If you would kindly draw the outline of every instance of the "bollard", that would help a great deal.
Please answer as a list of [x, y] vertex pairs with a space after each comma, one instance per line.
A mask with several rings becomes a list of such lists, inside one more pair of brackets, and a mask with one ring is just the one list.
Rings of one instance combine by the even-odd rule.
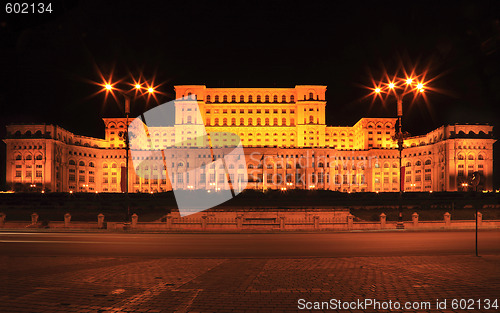
[[353, 228], [353, 220], [354, 216], [349, 213], [349, 215], [347, 217], [347, 221], [348, 225], [347, 225], [349, 230]]
[[380, 225], [381, 229], [385, 229], [386, 225], [386, 215], [383, 213], [381, 213], [380, 216]]
[[104, 227], [104, 216], [102, 213], [98, 215], [98, 229], [103, 229]]
[[314, 216], [314, 229], [317, 230], [319, 229], [319, 216]]
[[238, 215], [236, 218], [236, 225], [237, 229], [241, 229], [242, 227], [243, 216], [242, 215]]
[[[478, 211], [477, 216], [478, 227], [479, 226], [483, 225], [482, 224], [482, 213]], [[1, 221], [0, 219], [0, 223], [1, 225]], [[1, 216], [0, 218], [1, 220]]]
[[70, 213], [66, 213], [64, 216], [64, 227], [69, 227], [70, 221], [71, 221], [71, 217]]
[[134, 213], [131, 217], [131, 228], [136, 228], [137, 226], [138, 219], [138, 215]]
[[419, 216], [415, 211], [412, 215], [413, 227], [418, 227], [419, 220]]
[[207, 224], [207, 216], [205, 215], [203, 216], [202, 217], [202, 230], [206, 230]]
[[39, 217], [37, 213], [33, 213], [31, 216], [31, 220], [32, 224], [37, 224], [38, 220]]
[[172, 217], [169, 213], [166, 217], [166, 224], [167, 229], [171, 229], [172, 227]]
[[285, 230], [285, 216], [280, 216], [280, 230]]
[[451, 225], [451, 214], [448, 212], [447, 211], [444, 215], [444, 222], [446, 227], [452, 226]]
[[0, 213], [0, 227], [4, 227], [5, 223], [5, 221], [6, 215], [4, 213]]

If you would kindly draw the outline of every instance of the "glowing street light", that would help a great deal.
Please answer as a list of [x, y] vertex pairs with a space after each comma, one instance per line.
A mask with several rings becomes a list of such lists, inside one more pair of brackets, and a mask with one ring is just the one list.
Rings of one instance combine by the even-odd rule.
[[[154, 79], [151, 84], [133, 79], [133, 84], [127, 84], [120, 80], [113, 82], [112, 75], [107, 81], [102, 74], [100, 75], [103, 83], [95, 83], [103, 88], [100, 92], [105, 91], [107, 96], [110, 92], [117, 102], [119, 102], [114, 93], [120, 94], [124, 99], [124, 109], [126, 117], [126, 129], [119, 132], [119, 136], [124, 140], [126, 153], [126, 188], [125, 192], [128, 199], [129, 187], [129, 160], [130, 148], [128, 134], [130, 107], [131, 99], [135, 99], [140, 96], [148, 95], [148, 100], [152, 95], [156, 100], [156, 87], [154, 85]], [[127, 219], [130, 219], [130, 208], [127, 204]], [[127, 88], [120, 88], [123, 84]]]
[[404, 146], [404, 139], [410, 135], [406, 132], [402, 132], [402, 118], [403, 112], [402, 105], [404, 96], [412, 93], [414, 98], [424, 93], [424, 89], [425, 83], [422, 77], [417, 76], [412, 74], [410, 75], [405, 75], [405, 77], [394, 77], [385, 81], [374, 82], [373, 95], [376, 97], [382, 94], [386, 94], [384, 101], [390, 96], [395, 96], [397, 103], [398, 129], [393, 139], [397, 142], [399, 153], [400, 172], [399, 175], [400, 182], [399, 191], [399, 217], [398, 226], [403, 228], [402, 215], [402, 192], [404, 191], [403, 180], [402, 153]]

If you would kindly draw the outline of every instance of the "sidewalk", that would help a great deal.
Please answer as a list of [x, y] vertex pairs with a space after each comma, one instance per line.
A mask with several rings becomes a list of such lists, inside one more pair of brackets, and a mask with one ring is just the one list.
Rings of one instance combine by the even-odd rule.
[[[459, 255], [444, 256], [366, 257], [338, 258], [232, 259], [117, 258], [99, 257], [0, 257], [0, 282], [0, 312], [288, 312], [297, 310], [299, 298], [309, 302], [336, 299], [343, 301], [374, 299], [381, 301], [431, 301], [431, 311], [452, 312], [451, 299], [489, 299], [500, 298], [500, 255], [478, 257]], [[436, 310], [435, 299], [447, 300], [447, 309]], [[368, 312], [388, 310], [375, 310], [367, 308]], [[494, 312], [499, 310], [491, 309], [483, 312]]]

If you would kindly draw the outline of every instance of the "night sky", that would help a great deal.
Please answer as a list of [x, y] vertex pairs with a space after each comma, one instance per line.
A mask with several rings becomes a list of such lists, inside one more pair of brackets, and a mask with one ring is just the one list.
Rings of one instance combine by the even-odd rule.
[[[396, 115], [395, 100], [384, 104], [365, 97], [370, 91], [361, 86], [372, 86], [369, 78], [379, 79], [384, 71], [394, 73], [403, 65], [406, 69], [416, 65], [417, 73], [427, 71], [427, 78], [436, 78], [429, 84], [428, 103], [420, 101], [405, 109], [404, 126], [412, 135], [420, 135], [444, 124], [463, 123], [487, 123], [499, 127], [500, 119], [496, 107], [500, 102], [500, 1], [345, 1], [303, 2], [285, 1], [199, 1], [95, 1], [52, 1], [52, 14], [6, 14], [2, 3], [0, 17], [0, 139], [5, 135], [5, 124], [20, 122], [41, 122], [57, 124], [77, 134], [103, 138], [105, 128], [100, 118], [121, 116], [120, 106], [111, 99], [105, 103], [103, 94], [94, 95], [100, 89], [90, 81], [100, 81], [99, 72], [106, 76], [128, 79], [129, 74], [154, 79], [163, 93], [156, 102], [137, 101], [132, 109], [134, 116], [173, 97], [173, 86], [177, 84], [204, 84], [210, 87], [292, 87], [298, 84], [327, 84], [327, 125], [352, 125], [362, 117], [392, 117]], [[0, 147], [0, 182], [5, 179], [4, 143]]]

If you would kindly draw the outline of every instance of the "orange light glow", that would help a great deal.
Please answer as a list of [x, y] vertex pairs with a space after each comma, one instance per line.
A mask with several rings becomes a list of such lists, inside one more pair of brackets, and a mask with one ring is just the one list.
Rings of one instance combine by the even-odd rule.
[[136, 84], [135, 87], [137, 90], [141, 89], [141, 85], [140, 84]]
[[380, 93], [381, 91], [381, 89], [379, 88], [375, 88], [375, 93]]
[[418, 83], [417, 85], [417, 89], [419, 89], [419, 90], [423, 89], [423, 84], [422, 83]]
[[406, 84], [410, 85], [411, 83], [412, 85], [413, 79], [409, 78], [406, 80]]
[[113, 89], [112, 84], [111, 86], [108, 82], [106, 85], [105, 83], [105, 88], [109, 91]]
[[149, 87], [148, 90], [149, 93], [154, 93], [155, 90], [153, 89], [155, 88]]
[[391, 82], [391, 83], [388, 84], [389, 88], [392, 89], [395, 87], [395, 84]]

